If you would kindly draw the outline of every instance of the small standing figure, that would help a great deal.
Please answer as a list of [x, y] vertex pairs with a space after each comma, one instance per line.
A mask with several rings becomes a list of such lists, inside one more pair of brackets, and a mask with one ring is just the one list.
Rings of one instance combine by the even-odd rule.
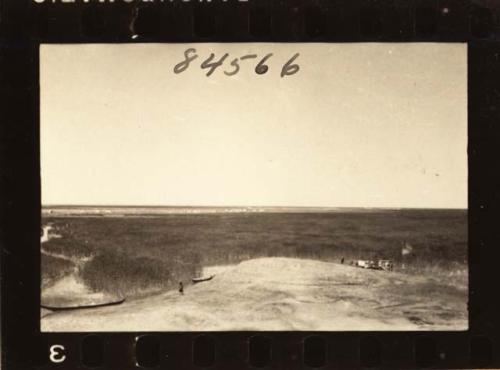
[[183, 294], [183, 283], [181, 282], [179, 282], [179, 293], [182, 294]]
[[344, 257], [342, 257], [341, 260], [341, 264], [344, 264]]

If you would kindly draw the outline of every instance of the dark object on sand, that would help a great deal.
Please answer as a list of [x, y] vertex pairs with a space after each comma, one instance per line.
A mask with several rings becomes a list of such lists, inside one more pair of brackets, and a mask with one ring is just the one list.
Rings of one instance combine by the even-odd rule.
[[182, 294], [183, 294], [183, 289], [184, 291], [183, 287], [183, 283], [181, 281], [179, 284], [179, 293]]
[[40, 304], [41, 308], [42, 308], [54, 311], [63, 311], [70, 310], [87, 309], [96, 308], [108, 306], [118, 305], [124, 302], [126, 298], [121, 299], [116, 301], [90, 305], [69, 306], [63, 307], [51, 306]]
[[344, 264], [344, 259], [342, 256], [341, 260], [341, 264]]
[[200, 277], [192, 278], [192, 280], [193, 284], [205, 281], [210, 281], [208, 280], [214, 279], [212, 278], [216, 275], [212, 275], [208, 277]]

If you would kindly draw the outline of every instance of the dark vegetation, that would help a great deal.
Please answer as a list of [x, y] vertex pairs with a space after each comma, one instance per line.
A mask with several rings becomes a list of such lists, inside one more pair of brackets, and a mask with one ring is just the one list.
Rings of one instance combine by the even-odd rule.
[[84, 266], [81, 272], [81, 276], [88, 287], [95, 291], [103, 291], [120, 296], [126, 296], [130, 294], [137, 295], [149, 292], [172, 288], [180, 281], [189, 281], [197, 271], [197, 264], [186, 262], [183, 266], [172, 261], [157, 260], [149, 257], [133, 257], [125, 255], [121, 253], [110, 251], [106, 251], [99, 254]]
[[42, 288], [50, 285], [59, 279], [71, 272], [75, 268], [74, 264], [69, 261], [59, 258], [53, 257], [48, 255], [42, 254], [41, 257], [42, 281], [41, 282]]
[[[92, 260], [84, 265], [80, 273], [86, 284], [93, 289], [122, 294], [136, 294], [145, 290], [174, 288], [180, 280], [185, 281], [200, 273], [203, 266], [237, 263], [250, 258], [273, 256], [308, 258], [337, 262], [344, 256], [347, 264], [350, 260], [363, 259], [394, 259], [397, 269], [410, 273], [431, 274], [441, 279], [449, 279], [451, 284], [467, 284], [467, 210], [401, 210], [397, 211], [313, 213], [207, 214], [113, 217], [43, 217], [43, 224], [50, 223], [62, 238], [52, 239], [43, 245], [45, 250], [77, 257], [93, 256]], [[53, 276], [59, 266], [50, 266], [46, 259], [42, 266], [43, 276]], [[402, 258], [401, 249], [404, 241], [412, 245], [413, 253]]]

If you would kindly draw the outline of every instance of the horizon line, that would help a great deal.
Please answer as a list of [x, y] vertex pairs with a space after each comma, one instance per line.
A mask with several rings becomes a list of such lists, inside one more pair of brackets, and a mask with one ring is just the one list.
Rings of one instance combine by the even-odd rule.
[[130, 204], [41, 204], [41, 208], [60, 207], [120, 207], [124, 208], [127, 207], [134, 208], [132, 207], [140, 208], [138, 207], [147, 208], [293, 208], [304, 209], [308, 208], [321, 209], [384, 209], [393, 210], [408, 209], [412, 210], [417, 209], [453, 210], [468, 210], [468, 207], [432, 207], [398, 206], [294, 206], [296, 205], [288, 206], [251, 205], [152, 205]]

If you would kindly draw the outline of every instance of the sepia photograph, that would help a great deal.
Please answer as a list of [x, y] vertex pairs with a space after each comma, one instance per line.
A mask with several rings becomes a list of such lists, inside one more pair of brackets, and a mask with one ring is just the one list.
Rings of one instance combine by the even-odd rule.
[[128, 331], [461, 331], [468, 330], [467, 44], [463, 43], [223, 43], [179, 44], [45, 44], [40, 47], [40, 137], [41, 223], [40, 227], [41, 289], [40, 327], [43, 332]]

